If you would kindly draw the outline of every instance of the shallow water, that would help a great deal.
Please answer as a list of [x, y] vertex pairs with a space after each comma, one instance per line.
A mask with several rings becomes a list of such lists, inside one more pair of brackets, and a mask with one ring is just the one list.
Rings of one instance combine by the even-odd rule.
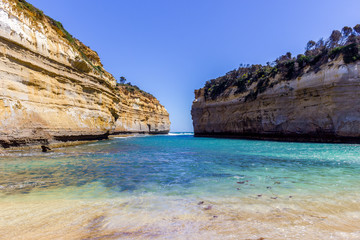
[[262, 237], [266, 239], [360, 239], [360, 145], [341, 144], [292, 143], [225, 139], [198, 138], [185, 134], [171, 134], [167, 136], [145, 136], [115, 139], [60, 149], [48, 153], [34, 152], [15, 152], [10, 156], [0, 157], [0, 239], [258, 239]]

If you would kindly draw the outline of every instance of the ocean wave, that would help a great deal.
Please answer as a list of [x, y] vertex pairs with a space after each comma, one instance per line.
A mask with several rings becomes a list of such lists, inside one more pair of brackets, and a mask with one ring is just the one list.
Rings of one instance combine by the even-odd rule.
[[190, 136], [195, 134], [192, 132], [174, 132], [172, 133], [168, 133], [169, 136], [183, 136], [190, 135]]

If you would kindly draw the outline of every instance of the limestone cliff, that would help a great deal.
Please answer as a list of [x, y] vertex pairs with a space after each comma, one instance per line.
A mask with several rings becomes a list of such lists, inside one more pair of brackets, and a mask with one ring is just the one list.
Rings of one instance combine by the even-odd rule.
[[[133, 132], [140, 121], [144, 127], [150, 124], [151, 128], [143, 128], [141, 132], [156, 132], [155, 129], [162, 133], [168, 132], [170, 123], [166, 110], [154, 99], [150, 101], [139, 93], [135, 96], [119, 92], [114, 77], [104, 70], [97, 54], [69, 34], [60, 23], [46, 16], [39, 10], [22, 0], [1, 0], [0, 5], [0, 143], [3, 147], [32, 143], [46, 143], [53, 140], [65, 141], [70, 140], [101, 139], [121, 128], [121, 132]], [[132, 101], [138, 101], [136, 106]]]
[[[222, 84], [215, 80], [206, 87], [195, 91], [195, 98], [192, 108], [192, 114], [195, 136], [218, 136], [295, 141], [348, 142], [360, 142], [360, 62], [358, 58], [358, 52], [354, 52], [356, 57], [352, 57], [352, 61], [344, 61], [343, 55], [332, 56], [333, 60], [324, 55], [324, 60], [314, 67], [310, 64], [306, 65], [298, 76], [288, 78], [281, 74], [270, 74], [274, 67], [269, 67], [269, 78], [263, 77], [267, 74], [260, 72], [260, 68], [254, 72], [259, 76], [254, 83], [247, 75], [235, 76], [234, 79], [247, 78], [245, 83], [238, 81], [238, 85], [226, 85], [221, 93], [211, 98], [209, 93]], [[232, 73], [236, 75], [239, 71], [228, 73], [228, 79]], [[300, 68], [294, 60], [295, 68]]]
[[119, 84], [118, 89], [120, 96], [120, 109], [119, 116], [116, 122], [115, 127], [115, 133], [133, 132], [134, 133], [168, 133], [170, 127], [169, 116], [165, 108], [161, 105], [157, 99], [150, 94], [144, 92], [135, 87], [127, 85], [120, 86]]

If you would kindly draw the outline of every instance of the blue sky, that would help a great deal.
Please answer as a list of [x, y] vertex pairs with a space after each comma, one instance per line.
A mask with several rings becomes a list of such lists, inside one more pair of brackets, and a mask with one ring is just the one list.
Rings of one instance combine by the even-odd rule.
[[105, 69], [111, 73], [118, 79], [124, 75], [128, 81], [153, 94], [168, 110], [172, 124], [171, 131], [192, 131], [192, 124], [190, 112], [195, 89], [201, 88], [207, 80], [220, 76], [238, 67], [240, 63], [266, 63], [289, 51], [296, 55], [304, 52], [304, 48], [308, 40], [316, 40], [329, 36], [332, 30], [348, 26], [352, 27], [360, 22], [360, 1], [356, 0], [337, 1], [333, 0], [304, 1], [276, 0], [254, 0], [250, 1], [232, 0], [181, 0], [177, 1], [165, 0], [50, 0], [27, 0], [32, 4], [44, 11], [44, 13], [63, 23], [64, 27], [75, 37], [98, 52]]

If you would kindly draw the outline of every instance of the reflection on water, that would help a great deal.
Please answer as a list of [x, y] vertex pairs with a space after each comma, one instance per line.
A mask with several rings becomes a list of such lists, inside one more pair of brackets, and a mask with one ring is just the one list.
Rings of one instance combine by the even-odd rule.
[[272, 239], [360, 239], [360, 233], [360, 193], [359, 188], [360, 145], [332, 144], [285, 143], [276, 142], [198, 138], [187, 135], [121, 138], [61, 149], [49, 153], [35, 152], [19, 153], [0, 158], [0, 239], [176, 239], [257, 239], [262, 237]]

